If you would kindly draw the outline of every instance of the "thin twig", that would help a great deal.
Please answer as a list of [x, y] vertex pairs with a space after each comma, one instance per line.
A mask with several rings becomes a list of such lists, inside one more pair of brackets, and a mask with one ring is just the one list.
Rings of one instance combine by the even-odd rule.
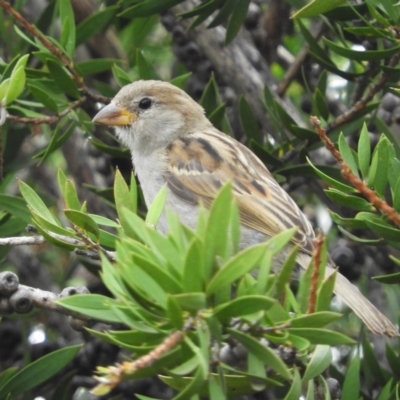
[[0, 246], [11, 246], [30, 245], [39, 245], [45, 243], [46, 241], [44, 237], [40, 235], [37, 235], [33, 236], [26, 236], [16, 237], [0, 238]]
[[313, 241], [315, 246], [314, 253], [314, 258], [313, 269], [311, 279], [310, 292], [308, 309], [306, 314], [310, 314], [315, 313], [317, 296], [318, 286], [319, 275], [321, 262], [321, 254], [323, 246], [324, 241], [324, 237], [320, 233]]
[[[107, 258], [110, 262], [115, 262], [115, 252], [110, 251], [106, 250], [99, 245], [93, 242], [89, 238], [85, 237], [85, 240], [80, 240], [75, 238], [57, 234], [53, 232], [48, 233], [55, 238], [74, 246], [80, 247], [85, 246], [95, 249], [98, 253], [102, 252]], [[33, 245], [38, 245], [42, 244], [47, 243], [46, 239], [41, 235], [36, 235], [32, 236], [22, 236], [16, 237], [0, 238], [0, 246], [10, 246]], [[80, 255], [87, 256], [92, 259], [98, 259], [99, 256], [96, 257], [93, 253], [85, 249], [78, 248], [74, 251]], [[91, 241], [86, 240], [86, 238], [90, 240]]]
[[[293, 80], [295, 79], [299, 72], [299, 71], [303, 66], [305, 60], [309, 54], [310, 45], [306, 44], [297, 54], [295, 61], [290, 65], [278, 87], [277, 92], [278, 96], [283, 96]], [[323, 34], [327, 27], [322, 23], [317, 27], [315, 35], [313, 35], [314, 39], [318, 41]]]
[[[364, 109], [367, 105], [379, 91], [381, 91], [383, 87], [389, 79], [389, 75], [383, 71], [381, 75], [378, 80], [361, 99], [354, 104], [348, 111], [344, 113], [339, 116], [334, 120], [328, 124], [325, 130], [328, 133], [334, 129], [346, 123], [355, 117], [356, 113]], [[389, 60], [387, 67], [395, 67], [398, 63], [400, 59], [400, 51]]]
[[53, 116], [46, 117], [40, 118], [29, 118], [16, 116], [8, 114], [7, 119], [14, 122], [28, 124], [50, 124], [58, 121], [62, 118], [68, 114], [73, 110], [83, 104], [87, 99], [87, 97], [83, 97], [78, 100], [72, 103], [65, 109], [58, 114]]
[[375, 191], [367, 187], [357, 176], [353, 174], [349, 166], [344, 161], [339, 152], [335, 147], [335, 146], [328, 136], [326, 130], [321, 127], [320, 122], [316, 116], [310, 117], [310, 122], [314, 127], [327, 148], [335, 158], [340, 165], [342, 176], [354, 186], [360, 193], [364, 195], [369, 202], [377, 209], [383, 212], [393, 222], [400, 228], [400, 215], [384, 200], [379, 197]]
[[114, 366], [104, 367], [97, 367], [97, 374], [100, 376], [94, 376], [99, 383], [92, 391], [93, 394], [98, 394], [102, 395], [107, 393], [113, 389], [121, 381], [124, 376], [130, 375], [139, 370], [149, 366], [177, 345], [184, 340], [187, 331], [193, 328], [192, 318], [181, 331], [174, 331], [159, 345], [150, 352], [134, 361], [130, 362], [127, 361]]
[[81, 230], [78, 226], [74, 225], [74, 230], [75, 228], [76, 233], [81, 239], [86, 246], [90, 249], [94, 249], [99, 253], [103, 253], [110, 262], [115, 262], [115, 256], [113, 252], [110, 252], [105, 249], [98, 243], [94, 241]]
[[93, 94], [85, 84], [82, 77], [75, 69], [72, 61], [61, 49], [56, 46], [43, 34], [33, 25], [30, 23], [6, 1], [0, 0], [0, 7], [1, 7], [12, 16], [17, 23], [19, 25], [34, 37], [38, 39], [42, 44], [46, 48], [63, 63], [71, 75], [74, 81], [80, 89], [83, 95], [89, 97], [94, 101], [101, 102], [106, 104], [110, 102], [110, 99], [104, 96]]
[[28, 31], [31, 35], [35, 37], [54, 55], [62, 62], [71, 74], [73, 79], [80, 87], [84, 86], [82, 78], [75, 70], [71, 61], [63, 52], [50, 41], [39, 31], [31, 24], [18, 12], [11, 6], [11, 4], [3, 0], [0, 0], [0, 6], [13, 17], [16, 22], [23, 28]]
[[256, 328], [257, 332], [263, 333], [276, 332], [276, 331], [289, 329], [291, 327], [291, 323], [290, 322], [279, 325], [268, 327], [264, 327], [260, 326]]

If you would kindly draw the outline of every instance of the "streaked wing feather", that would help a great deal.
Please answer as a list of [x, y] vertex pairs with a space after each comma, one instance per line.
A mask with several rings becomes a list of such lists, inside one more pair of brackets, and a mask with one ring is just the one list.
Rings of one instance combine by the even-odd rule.
[[298, 226], [298, 231], [293, 239], [293, 243], [301, 246], [302, 250], [312, 254], [314, 233], [310, 224], [303, 214], [291, 198], [278, 184], [267, 169], [255, 155], [244, 146], [227, 136], [214, 129], [194, 133], [182, 139], [177, 140], [167, 148], [169, 164], [165, 177], [172, 192], [180, 198], [193, 204], [201, 202], [209, 206], [221, 187], [231, 179], [233, 191], [239, 205], [241, 223], [268, 236], [273, 236], [294, 226]]

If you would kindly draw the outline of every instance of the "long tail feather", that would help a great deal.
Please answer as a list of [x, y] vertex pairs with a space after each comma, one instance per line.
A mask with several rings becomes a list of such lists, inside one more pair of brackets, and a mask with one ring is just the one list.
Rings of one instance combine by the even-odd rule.
[[[378, 334], [384, 334], [390, 337], [399, 336], [399, 333], [397, 329], [386, 316], [385, 316], [365, 297], [361, 293], [349, 280], [339, 273], [337, 273], [334, 292], [345, 302], [373, 333]], [[326, 277], [333, 273], [334, 269], [327, 266]]]

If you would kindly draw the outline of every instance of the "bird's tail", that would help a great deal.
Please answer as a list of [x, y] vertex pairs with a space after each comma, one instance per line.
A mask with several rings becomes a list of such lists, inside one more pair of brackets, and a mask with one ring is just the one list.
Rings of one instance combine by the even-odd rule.
[[[385, 316], [365, 297], [361, 293], [349, 280], [339, 273], [337, 273], [334, 291], [354, 312], [374, 334], [384, 334], [390, 337], [399, 336], [399, 333], [397, 329], [386, 316]], [[326, 277], [330, 275], [334, 272], [334, 268], [327, 266], [325, 275]]]

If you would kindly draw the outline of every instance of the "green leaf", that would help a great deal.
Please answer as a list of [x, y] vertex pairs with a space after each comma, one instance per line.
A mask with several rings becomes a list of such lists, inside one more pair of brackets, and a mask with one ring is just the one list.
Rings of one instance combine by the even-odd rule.
[[65, 129], [62, 135], [59, 135], [61, 129], [61, 124], [59, 123], [51, 138], [50, 142], [47, 148], [33, 156], [33, 159], [40, 158], [39, 164], [40, 164], [47, 159], [49, 155], [53, 153], [56, 149], [60, 148], [68, 139], [78, 124], [78, 121], [71, 121], [67, 129]]
[[27, 64], [29, 58], [29, 54], [27, 54], [18, 59], [18, 61], [16, 63], [12, 73], [14, 73], [14, 71], [17, 71], [20, 67], [24, 67], [25, 68]]
[[183, 90], [185, 89], [187, 81], [192, 74], [193, 73], [189, 72], [182, 75], [176, 77], [170, 80], [170, 83], [178, 87]]
[[275, 283], [275, 287], [274, 298], [280, 298], [283, 294], [285, 290], [286, 285], [291, 281], [291, 277], [294, 269], [296, 265], [297, 255], [299, 250], [299, 246], [294, 246], [289, 255], [286, 259], [278, 275]]
[[376, 239], [364, 239], [356, 236], [352, 234], [339, 225], [338, 227], [339, 231], [343, 233], [345, 236], [358, 243], [361, 243], [371, 245], [376, 245], [383, 244], [384, 240], [382, 238]]
[[182, 364], [170, 370], [170, 372], [174, 374], [175, 375], [179, 375], [183, 376], [189, 374], [199, 366], [199, 361], [196, 356], [193, 356], [193, 357], [186, 361]]
[[371, 279], [373, 279], [385, 284], [399, 284], [400, 282], [400, 272], [396, 272], [398, 273], [389, 274], [385, 275], [375, 276]]
[[329, 57], [324, 49], [319, 45], [317, 41], [300, 19], [297, 19], [297, 23], [299, 27], [304, 38], [310, 46], [310, 49], [314, 57], [318, 58], [324, 62], [324, 66], [330, 66], [331, 69], [332, 67], [336, 70], [336, 67]]
[[400, 175], [399, 177], [393, 191], [392, 192], [393, 203], [393, 207], [398, 213], [400, 210]]
[[174, 296], [174, 297], [179, 303], [182, 309], [186, 311], [193, 312], [198, 312], [198, 311], [206, 308], [206, 304], [207, 304], [205, 295], [202, 291], [197, 293], [193, 292], [194, 293], [186, 293], [175, 295]]
[[321, 313], [328, 309], [331, 301], [335, 285], [336, 277], [337, 272], [333, 272], [328, 278], [325, 278], [318, 291], [317, 301], [316, 308], [317, 313], [321, 312]]
[[18, 372], [18, 369], [15, 367], [9, 367], [1, 372], [0, 375], [0, 392], [3, 387], [10, 379], [10, 378]]
[[225, 400], [226, 398], [226, 383], [224, 379], [220, 379], [219, 380], [217, 376], [211, 376], [209, 380], [209, 399], [212, 400]]
[[2, 76], [3, 81], [0, 85], [0, 102], [6, 105], [12, 102], [19, 96], [23, 89], [25, 85], [25, 67], [29, 58], [29, 54], [28, 54], [20, 58], [18, 56], [13, 59], [8, 65]]
[[110, 70], [114, 64], [117, 64], [121, 62], [121, 60], [109, 58], [102, 58], [100, 59], [92, 59], [79, 62], [75, 64], [76, 70], [82, 75], [90, 75]]
[[392, 130], [388, 127], [386, 123], [376, 116], [373, 120], [377, 127], [378, 131], [382, 132], [387, 138], [389, 138], [390, 142], [394, 147], [396, 154], [396, 158], [400, 158], [400, 145], [398, 141], [394, 135], [393, 136]]
[[64, 199], [67, 207], [74, 210], [80, 210], [81, 208], [76, 189], [74, 184], [71, 180], [67, 180], [65, 183], [64, 191], [63, 193], [65, 197]]
[[206, 115], [209, 116], [218, 106], [221, 102], [219, 97], [218, 88], [215, 79], [214, 74], [212, 74], [211, 77], [204, 90], [201, 98], [199, 102], [201, 106], [202, 105], [206, 112]]
[[140, 49], [136, 49], [136, 64], [137, 66], [140, 79], [159, 79], [156, 72], [152, 66], [146, 59]]
[[400, 360], [398, 355], [391, 346], [387, 342], [386, 345], [386, 357], [388, 361], [390, 367], [396, 379], [398, 380], [400, 376]]
[[[115, 173], [114, 188], [114, 196], [116, 208], [117, 210], [118, 218], [125, 233], [129, 234], [131, 231], [130, 227], [126, 219], [126, 214], [121, 211], [124, 207], [134, 213], [138, 212], [137, 211], [137, 197], [135, 194], [135, 190], [133, 189], [133, 193], [131, 193], [129, 188], [124, 179], [118, 168]], [[136, 188], [136, 183], [133, 174], [131, 176], [131, 187]]]
[[[173, 276], [167, 269], [163, 268], [163, 266], [153, 262], [147, 258], [142, 256], [138, 254], [132, 254], [131, 258], [133, 265], [134, 265], [142, 270], [157, 282], [166, 292], [175, 294], [182, 292], [182, 286]], [[132, 273], [130, 270], [130, 265], [125, 265], [124, 270], [128, 273]]]
[[[393, 379], [391, 377], [384, 386], [380, 392], [378, 398], [377, 396], [376, 400], [384, 400], [393, 399], [394, 394], [392, 388], [393, 383]], [[396, 397], [397, 399], [399, 395], [398, 392], [398, 384], [397, 382], [396, 393]]]
[[220, 305], [214, 309], [213, 316], [218, 318], [222, 321], [226, 321], [231, 318], [243, 316], [269, 309], [275, 302], [275, 300], [271, 298], [265, 296], [257, 295], [248, 295], [248, 296], [237, 298], [231, 301], [227, 304]]
[[340, 333], [332, 331], [327, 329], [315, 328], [289, 328], [288, 331], [293, 334], [299, 336], [303, 337], [311, 342], [311, 344], [331, 345], [354, 344], [355, 342], [354, 340]]
[[183, 328], [184, 322], [182, 313], [183, 313], [178, 301], [172, 296], [168, 296], [167, 303], [167, 315], [169, 319], [169, 320], [176, 329], [180, 330]]
[[297, 317], [291, 321], [291, 327], [296, 328], [308, 327], [317, 328], [325, 326], [341, 317], [341, 314], [328, 311], [321, 312], [316, 312], [312, 314], [308, 314]]
[[226, 0], [222, 5], [219, 11], [213, 20], [207, 27], [208, 28], [212, 28], [217, 26], [227, 21], [227, 20], [237, 5], [238, 0]]
[[303, 382], [310, 380], [323, 373], [329, 366], [332, 360], [332, 352], [330, 346], [322, 345], [317, 345], [313, 353], [310, 361], [302, 378]]
[[[65, 249], [69, 251], [73, 251], [77, 248], [87, 248], [86, 244], [80, 244], [76, 240], [77, 244], [72, 244], [58, 236], [54, 236], [53, 233], [58, 233], [58, 230], [64, 230], [63, 228], [60, 228], [47, 222], [46, 220], [42, 219], [36, 214], [32, 212], [33, 216], [33, 222], [36, 228], [40, 234], [44, 237], [46, 241], [58, 247]], [[65, 236], [70, 237], [74, 237], [74, 234], [69, 231], [65, 230], [67, 233]], [[54, 229], [47, 229], [45, 225], [50, 225]]]
[[313, 131], [305, 128], [300, 127], [296, 125], [290, 125], [288, 128], [291, 133], [297, 138], [301, 140], [307, 140], [311, 142], [316, 142], [318, 139], [317, 133]]
[[294, 14], [291, 18], [309, 18], [317, 16], [321, 14], [332, 10], [340, 6], [346, 2], [346, 0], [332, 0], [328, 1], [322, 0], [313, 0]]
[[373, 221], [369, 220], [365, 221], [368, 227], [375, 232], [381, 237], [384, 239], [389, 241], [400, 242], [400, 230], [396, 228], [391, 226], [383, 221], [384, 220], [378, 220], [378, 219]]
[[132, 289], [141, 296], [143, 300], [146, 299], [146, 301], [159, 306], [165, 309], [167, 304], [167, 294], [163, 286], [163, 282], [161, 282], [159, 278], [153, 278], [151, 275], [153, 271], [146, 272], [140, 265], [135, 264], [133, 265], [124, 265], [124, 273], [123, 277], [125, 281], [129, 284]]
[[331, 185], [337, 189], [338, 189], [345, 192], [356, 192], [356, 190], [352, 187], [342, 183], [322, 172], [322, 171], [312, 164], [311, 160], [307, 157], [307, 161], [308, 163], [320, 178]]
[[46, 381], [48, 379], [57, 373], [69, 363], [76, 355], [82, 346], [83, 345], [79, 344], [57, 350], [31, 363], [27, 366], [11, 377], [1, 390], [1, 393], [8, 395], [7, 398], [13, 398], [21, 394], [26, 393], [31, 389]]
[[366, 124], [364, 122], [359, 139], [358, 146], [358, 159], [361, 173], [364, 179], [368, 176], [369, 168], [371, 153], [371, 146], [369, 134], [368, 129]]
[[22, 220], [27, 224], [31, 223], [31, 216], [29, 211], [27, 207], [26, 201], [20, 197], [10, 195], [6, 194], [0, 193], [0, 210], [2, 210], [13, 215], [18, 218]]
[[56, 113], [58, 113], [58, 107], [56, 103], [53, 99], [53, 98], [48, 95], [48, 93], [43, 90], [39, 87], [32, 84], [28, 84], [27, 86], [33, 95], [39, 102], [43, 104], [43, 106]]
[[75, 47], [76, 36], [75, 25], [75, 18], [74, 13], [71, 2], [63, 0], [58, 0], [60, 16], [61, 26], [61, 32], [60, 43], [65, 49], [67, 54], [72, 58], [74, 53]]
[[247, 137], [256, 141], [257, 142], [261, 142], [261, 133], [259, 125], [257, 120], [254, 115], [250, 106], [246, 100], [244, 96], [241, 96], [239, 100], [239, 112], [242, 125], [244, 131]]
[[69, 230], [58, 225], [54, 224], [43, 218], [32, 209], [30, 208], [31, 213], [33, 221], [34, 222], [36, 226], [40, 225], [43, 229], [47, 230], [52, 233], [55, 233], [59, 235], [63, 235], [69, 237], [75, 237], [75, 234]]
[[17, 70], [18, 68], [22, 66], [26, 66], [29, 56], [28, 54], [22, 57], [19, 57], [19, 55], [15, 56], [8, 64], [2, 72], [2, 78], [3, 80], [8, 78], [11, 76], [12, 72]]
[[78, 294], [57, 300], [57, 303], [66, 308], [75, 311], [92, 318], [102, 321], [116, 322], [117, 323], [121, 322], [120, 318], [116, 316], [112, 310], [112, 306], [120, 306], [121, 304], [117, 301], [105, 296], [94, 294]]
[[6, 78], [8, 79], [3, 79], [3, 80], [0, 85], [0, 102], [1, 104], [5, 104], [5, 101], [7, 93], [9, 88], [10, 82], [10, 78]]
[[297, 400], [301, 398], [301, 378], [297, 368], [293, 368], [294, 378], [291, 386], [287, 394], [284, 399], [285, 400]]
[[76, 99], [80, 99], [80, 94], [74, 82], [68, 73], [63, 66], [61, 66], [59, 62], [54, 61], [50, 59], [46, 60], [46, 64], [52, 77], [57, 85], [62, 91]]
[[226, 105], [224, 104], [220, 104], [208, 117], [209, 121], [216, 127], [219, 129], [222, 129], [222, 124], [226, 115], [225, 113], [226, 109]]
[[334, 223], [335, 223], [344, 227], [352, 229], [366, 228], [366, 225], [364, 221], [358, 220], [354, 218], [343, 218], [337, 214], [331, 211], [329, 211], [329, 213]]
[[217, 292], [223, 288], [229, 285], [243, 275], [258, 267], [258, 263], [261, 259], [269, 247], [268, 243], [262, 243], [248, 248], [242, 251], [228, 261], [213, 277], [209, 283], [206, 291], [207, 297]]
[[41, 199], [32, 188], [31, 188], [25, 183], [21, 181], [18, 181], [19, 188], [22, 195], [25, 200], [30, 207], [40, 216], [51, 223], [55, 225], [59, 225], [57, 221], [53, 216], [47, 207]]
[[335, 189], [329, 189], [325, 191], [326, 195], [332, 200], [338, 204], [355, 209], [361, 211], [373, 211], [374, 208], [368, 201], [361, 197], [358, 197], [345, 194]]
[[163, 186], [157, 194], [153, 200], [153, 201], [148, 210], [146, 217], [146, 223], [151, 226], [155, 227], [157, 224], [163, 212], [165, 203], [166, 201], [168, 190], [166, 186]]
[[389, 143], [386, 137], [382, 135], [380, 140], [374, 151], [370, 168], [368, 182], [368, 187], [373, 187], [378, 194], [383, 197], [386, 187], [388, 179], [389, 161]]
[[25, 81], [26, 77], [25, 70], [23, 66], [19, 66], [16, 70], [14, 69], [11, 76], [5, 96], [5, 100], [0, 99], [6, 105], [7, 105], [16, 99], [22, 92], [25, 85]]
[[345, 162], [350, 168], [354, 175], [355, 175], [359, 177], [357, 165], [356, 160], [355, 160], [351, 149], [347, 143], [347, 142], [343, 134], [344, 133], [340, 133], [338, 142], [340, 154]]
[[101, 31], [105, 29], [110, 23], [113, 18], [120, 7], [117, 5], [113, 5], [115, 6], [110, 6], [95, 13], [90, 15], [79, 24], [76, 28], [76, 47], [83, 43], [89, 40], [92, 36]]
[[182, 2], [182, 0], [164, 0], [161, 2], [158, 0], [145, 0], [140, 2], [140, 3], [126, 9], [117, 16], [128, 18], [135, 18], [153, 16], [151, 15], [157, 14], [174, 6]]
[[247, 373], [252, 376], [257, 378], [252, 381], [253, 390], [260, 391], [264, 390], [266, 387], [266, 379], [267, 375], [265, 365], [263, 361], [252, 352], [248, 352], [247, 357]]
[[[220, 5], [220, 1], [210, 0], [209, 0], [204, 3], [200, 4], [188, 11], [181, 14], [180, 13], [180, 17], [185, 18], [190, 18], [194, 16], [202, 15], [206, 14], [208, 16], [217, 9]], [[193, 29], [193, 27], [190, 28]]]
[[227, 45], [234, 39], [242, 26], [247, 14], [247, 11], [251, 0], [238, 0], [234, 8], [231, 16], [228, 23], [227, 28], [225, 43]]
[[324, 42], [332, 51], [341, 56], [351, 60], [360, 61], [369, 61], [382, 60], [386, 58], [391, 57], [399, 52], [400, 46], [394, 46], [384, 50], [362, 50], [364, 51], [353, 50], [338, 45], [324, 37], [323, 38]]
[[209, 215], [206, 231], [207, 233], [204, 239], [205, 259], [205, 265], [207, 269], [205, 278], [209, 279], [210, 270], [215, 256], [220, 256], [224, 261], [228, 255], [228, 239], [229, 235], [228, 233], [232, 203], [232, 184], [229, 182], [223, 186], [212, 203]]
[[360, 388], [360, 358], [357, 356], [351, 363], [346, 372], [342, 390], [341, 400], [353, 400], [359, 398]]
[[314, 100], [316, 104], [318, 110], [322, 117], [325, 121], [328, 121], [330, 113], [325, 96], [324, 96], [319, 88], [316, 88], [315, 93], [315, 98]]
[[100, 234], [99, 229], [97, 225], [93, 219], [88, 215], [88, 214], [75, 210], [68, 209], [63, 211], [66, 216], [72, 223], [85, 231], [89, 232], [95, 235], [95, 236], [98, 240]]
[[260, 360], [266, 365], [276, 371], [286, 379], [291, 380], [292, 376], [288, 368], [285, 364], [272, 349], [263, 345], [255, 338], [247, 334], [241, 332], [231, 328], [227, 328], [228, 332], [232, 335], [233, 338], [237, 340], [250, 352]]
[[192, 240], [186, 252], [185, 256], [183, 276], [183, 287], [186, 292], [199, 292], [204, 290], [204, 283], [205, 279], [204, 272], [204, 247], [202, 242], [196, 237], [192, 239]]
[[132, 81], [132, 80], [128, 74], [121, 68], [118, 65], [114, 64], [112, 68], [113, 75], [119, 86], [124, 86], [133, 82]]
[[376, 353], [372, 347], [371, 342], [365, 336], [362, 341], [363, 361], [361, 367], [364, 373], [366, 378], [372, 383], [372, 382], [376, 383], [381, 386], [385, 385], [387, 381], [384, 372], [377, 359]]
[[305, 400], [314, 400], [315, 387], [314, 380], [309, 380], [308, 383], [307, 388], [307, 392]]

